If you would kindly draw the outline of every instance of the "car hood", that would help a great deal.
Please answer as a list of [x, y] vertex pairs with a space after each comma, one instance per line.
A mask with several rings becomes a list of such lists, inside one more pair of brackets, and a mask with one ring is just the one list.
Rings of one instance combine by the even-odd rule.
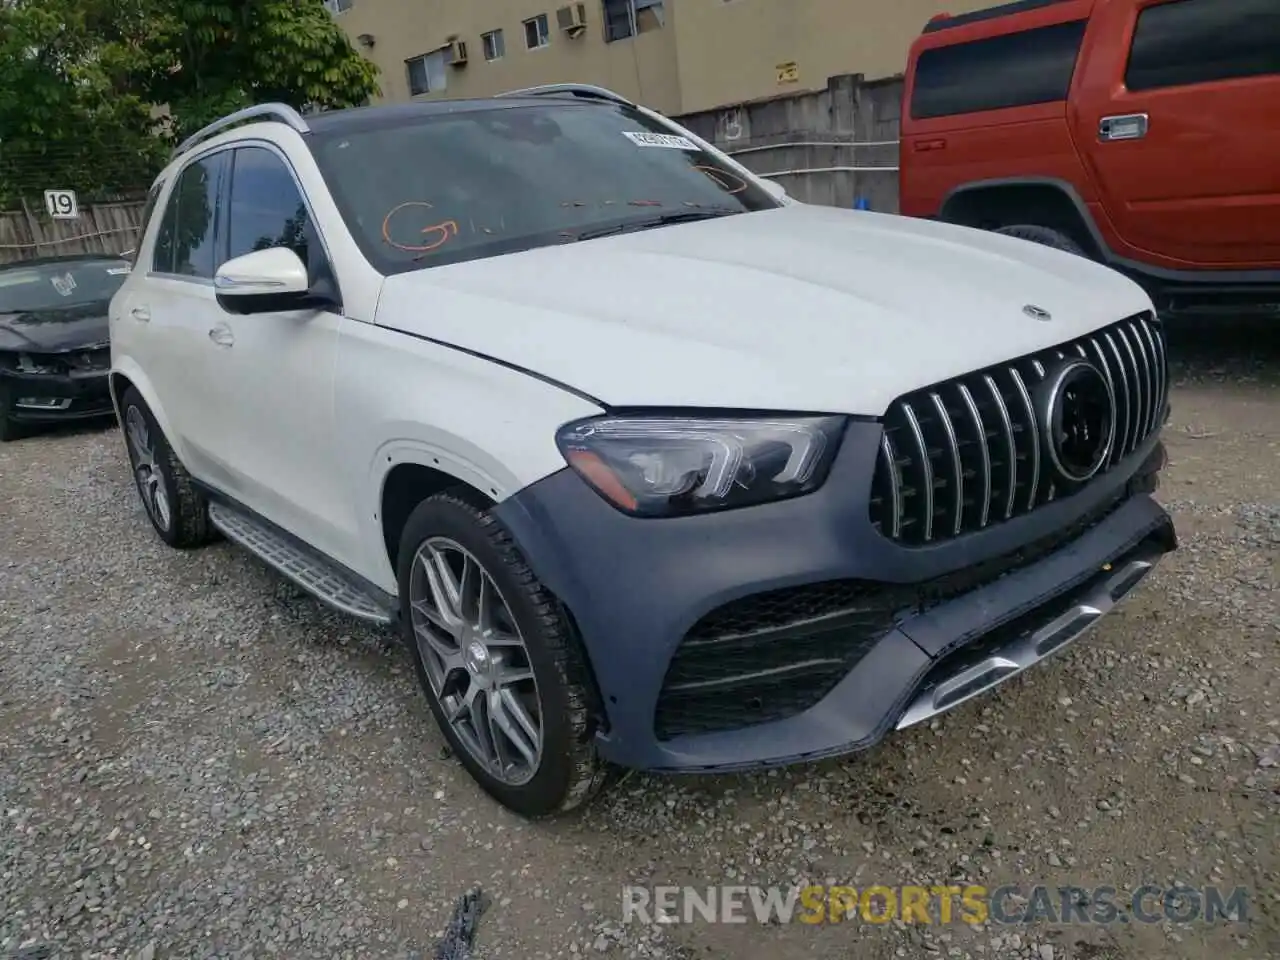
[[0, 350], [21, 352], [50, 353], [78, 350], [106, 345], [109, 341], [108, 300], [56, 309], [13, 313], [0, 313]]
[[[393, 275], [384, 284], [377, 311], [378, 323], [513, 364], [617, 406], [715, 407], [881, 414], [895, 397], [911, 390], [1069, 340], [1152, 306], [1142, 289], [1118, 273], [1078, 256], [1005, 236], [921, 220], [798, 204], [772, 210], [672, 226]], [[1028, 304], [1050, 313], [1048, 321], [1027, 316]]]

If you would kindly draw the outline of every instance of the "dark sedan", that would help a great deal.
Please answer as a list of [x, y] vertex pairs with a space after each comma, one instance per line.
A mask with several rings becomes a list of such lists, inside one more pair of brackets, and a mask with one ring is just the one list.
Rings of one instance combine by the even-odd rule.
[[106, 416], [113, 412], [108, 385], [110, 365], [108, 304], [131, 270], [128, 261], [107, 255], [76, 255], [0, 264], [0, 441], [13, 439], [37, 424]]

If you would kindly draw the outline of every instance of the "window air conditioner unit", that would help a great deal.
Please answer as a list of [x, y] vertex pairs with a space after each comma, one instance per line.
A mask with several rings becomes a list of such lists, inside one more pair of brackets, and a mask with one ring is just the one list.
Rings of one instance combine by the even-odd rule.
[[558, 28], [573, 37], [581, 36], [586, 30], [586, 15], [585, 2], [576, 2], [559, 8], [556, 14]]
[[457, 38], [453, 38], [444, 46], [445, 62], [448, 64], [456, 67], [465, 65], [468, 59], [467, 46], [465, 41]]

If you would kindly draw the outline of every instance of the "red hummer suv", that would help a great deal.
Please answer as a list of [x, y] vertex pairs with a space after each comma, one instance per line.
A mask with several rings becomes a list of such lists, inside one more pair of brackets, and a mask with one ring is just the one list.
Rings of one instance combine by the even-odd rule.
[[1090, 256], [1128, 274], [1145, 286], [1162, 309], [1280, 303], [1280, 0], [1022, 0], [974, 13], [933, 18], [912, 47], [906, 74], [901, 145], [900, 212], [993, 230]]

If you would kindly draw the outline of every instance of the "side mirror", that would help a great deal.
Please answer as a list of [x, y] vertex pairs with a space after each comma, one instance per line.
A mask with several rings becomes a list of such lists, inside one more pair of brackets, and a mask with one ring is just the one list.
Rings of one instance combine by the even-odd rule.
[[779, 184], [771, 180], [763, 179], [762, 181], [764, 189], [774, 199], [780, 202], [786, 200], [788, 196], [786, 189]]
[[243, 314], [309, 309], [318, 309], [329, 304], [330, 299], [312, 290], [307, 268], [297, 253], [286, 247], [274, 247], [256, 251], [228, 260], [216, 271], [213, 281], [217, 302], [230, 313]]

